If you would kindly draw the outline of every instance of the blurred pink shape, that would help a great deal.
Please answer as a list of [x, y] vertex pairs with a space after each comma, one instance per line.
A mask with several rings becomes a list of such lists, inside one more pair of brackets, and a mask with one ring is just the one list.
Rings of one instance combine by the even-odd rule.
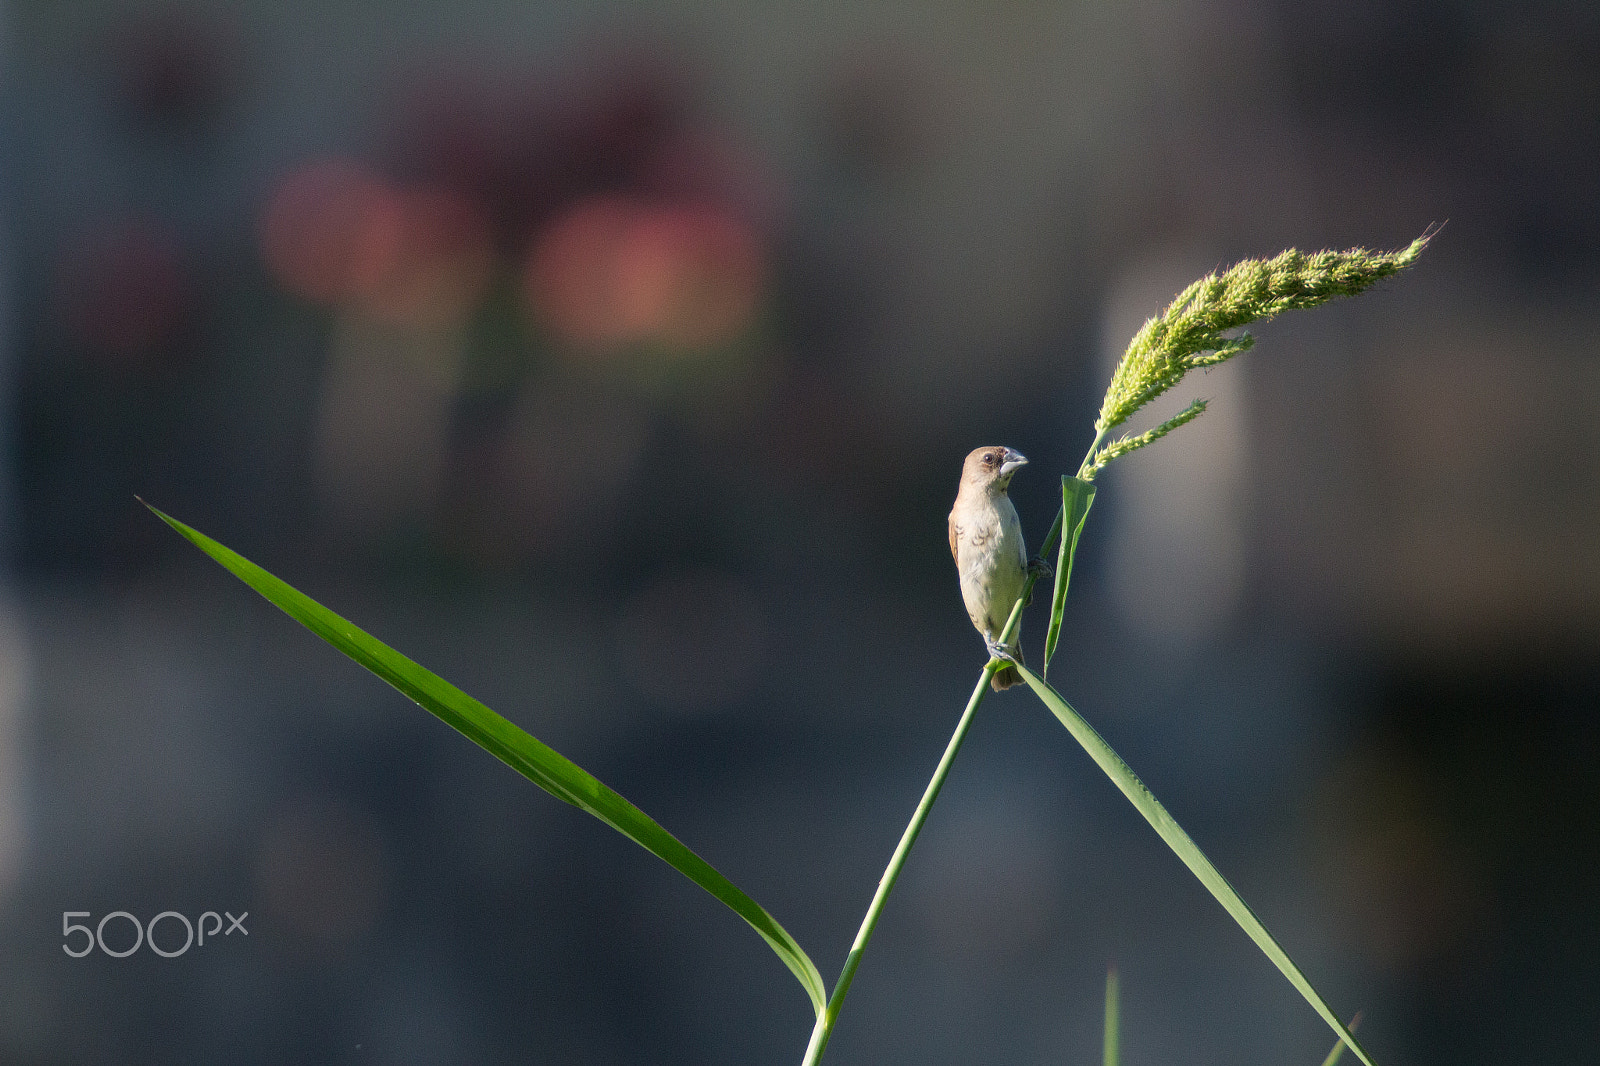
[[395, 253], [400, 233], [388, 192], [376, 176], [356, 162], [342, 159], [325, 159], [306, 164], [283, 179], [271, 193], [260, 230], [266, 262], [280, 283], [296, 294], [321, 303], [343, 302], [371, 283]]
[[536, 241], [525, 270], [525, 292], [538, 317], [561, 339], [580, 346], [604, 349], [651, 342], [675, 350], [698, 350], [729, 342], [750, 326], [765, 284], [765, 255], [754, 229], [723, 208], [711, 205], [652, 205], [621, 197], [595, 197], [581, 201], [556, 219]]
[[271, 271], [288, 290], [319, 303], [356, 307], [385, 321], [438, 320], [468, 313], [483, 289], [492, 264], [488, 227], [476, 205], [454, 192], [431, 188], [396, 188], [353, 160], [323, 159], [305, 165], [284, 178], [270, 196], [261, 227], [264, 255]]
[[439, 322], [463, 319], [475, 306], [489, 278], [493, 263], [489, 226], [475, 203], [456, 193], [443, 189], [424, 187], [391, 192], [390, 201], [397, 215], [398, 238], [393, 256], [373, 282], [356, 294], [360, 306], [367, 312], [386, 321], [406, 323]]

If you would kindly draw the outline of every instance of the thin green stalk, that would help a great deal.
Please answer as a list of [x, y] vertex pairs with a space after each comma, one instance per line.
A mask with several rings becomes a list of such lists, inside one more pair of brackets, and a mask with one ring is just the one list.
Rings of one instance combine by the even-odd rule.
[[[1094, 462], [1099, 446], [1109, 431], [1109, 427], [1105, 428], [1099, 428], [1095, 437], [1089, 448], [1076, 476], [1084, 480], [1092, 480], [1094, 472]], [[1060, 518], [1058, 518], [1058, 531]], [[1041, 554], [1045, 549], [1041, 549]]]
[[1119, 975], [1115, 965], [1108, 968], [1106, 980], [1103, 1038], [1103, 1066], [1120, 1066], [1120, 1006]]
[[[1005, 663], [994, 658], [985, 666], [966, 708], [929, 783], [886, 868], [824, 1011], [819, 1014], [803, 1061], [803, 1066], [813, 1066], [820, 1061], [865, 949], [873, 934], [889, 895], [944, 783], [955, 758], [967, 735], [978, 708], [988, 691], [991, 678]], [[1018, 611], [1014, 610], [1011, 622], [1015, 622]]]
[[[802, 1066], [814, 1066], [820, 1061], [863, 955], [911, 849], [920, 833], [989, 687], [993, 675], [1006, 664], [1002, 659], [991, 659], [985, 666], [943, 755], [886, 868], [825, 1008], [817, 1017]], [[1009, 643], [1019, 624], [1021, 615], [1038, 575], [1030, 572], [1022, 593], [1014, 605], [998, 643]], [[1059, 536], [1064, 520], [1064, 509], [1059, 509], [1054, 521], [1040, 548], [1041, 557], [1046, 554]]]

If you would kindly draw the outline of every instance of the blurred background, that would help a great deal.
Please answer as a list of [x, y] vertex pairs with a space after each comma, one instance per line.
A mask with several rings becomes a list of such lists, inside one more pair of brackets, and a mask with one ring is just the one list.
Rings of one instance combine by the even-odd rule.
[[[1085, 448], [1108, 372], [1135, 328], [1195, 276], [1286, 247], [1396, 247], [1448, 221], [1417, 267], [1362, 297], [1262, 325], [1256, 350], [1170, 394], [1216, 401], [1200, 423], [1107, 470], [1082, 545], [1055, 679], [1218, 862], [1384, 1065], [1586, 1060], [1600, 1037], [1600, 728], [1600, 61], [1600, 8], [1571, 0], [1506, 7], [1463, 0], [933, 3], [166, 3], [18, 0], [0, 5], [4, 123], [0, 136], [0, 544], [0, 1061], [7, 1063], [795, 1063], [812, 1020], [804, 996], [758, 936], [660, 861], [532, 786], [277, 613], [137, 506], [135, 493], [236, 548], [489, 703], [638, 803], [763, 903], [832, 976], [985, 657], [961, 607], [944, 524], [965, 453], [998, 442], [1030, 456], [1011, 493], [1036, 544]], [[1127, 1063], [1319, 1063], [1330, 1033], [1033, 698], [1013, 691], [986, 703], [858, 975], [829, 1063], [1095, 1063], [1105, 965], [1121, 967]], [[62, 912], [248, 912], [247, 929], [172, 957], [63, 954]], [[1023, 634], [1036, 660], [1045, 619], [1036, 604]], [[103, 928], [112, 951], [134, 939], [121, 918]]]

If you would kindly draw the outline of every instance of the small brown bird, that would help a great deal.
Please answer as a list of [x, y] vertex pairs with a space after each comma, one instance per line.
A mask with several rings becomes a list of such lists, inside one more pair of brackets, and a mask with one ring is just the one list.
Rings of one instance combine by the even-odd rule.
[[[1020, 644], [1020, 624], [1009, 646], [997, 642], [1014, 606], [1025, 587], [1029, 564], [1019, 519], [1006, 491], [1012, 475], [1029, 460], [1015, 450], [999, 446], [984, 446], [966, 456], [958, 494], [949, 517], [949, 542], [959, 573], [962, 596], [971, 621], [983, 636], [992, 655], [1024, 662]], [[1014, 666], [1007, 666], [993, 674], [992, 687], [996, 692], [1022, 681]]]

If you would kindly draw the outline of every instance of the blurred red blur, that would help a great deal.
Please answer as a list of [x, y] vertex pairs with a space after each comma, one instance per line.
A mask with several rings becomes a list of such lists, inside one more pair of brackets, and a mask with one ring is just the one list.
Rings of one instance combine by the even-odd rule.
[[262, 242], [267, 263], [282, 284], [296, 294], [321, 303], [341, 302], [370, 287], [396, 255], [400, 241], [398, 208], [389, 192], [374, 174], [354, 160], [320, 159], [304, 165], [281, 180], [270, 196], [262, 224]]
[[489, 231], [481, 209], [457, 193], [431, 187], [401, 187], [388, 183], [355, 161], [333, 158], [313, 161], [287, 175], [272, 192], [262, 223], [262, 242], [267, 263], [279, 281], [292, 292], [318, 303], [356, 307], [382, 320], [400, 322], [449, 320], [470, 311], [488, 278], [491, 265]]
[[527, 298], [544, 323], [562, 340], [584, 348], [610, 349], [632, 344], [654, 344], [670, 350], [687, 351], [713, 347], [734, 340], [752, 321], [765, 280], [765, 258], [756, 233], [728, 211], [711, 205], [657, 206], [617, 197], [597, 197], [582, 201], [552, 223], [538, 239], [528, 260], [524, 281]]

